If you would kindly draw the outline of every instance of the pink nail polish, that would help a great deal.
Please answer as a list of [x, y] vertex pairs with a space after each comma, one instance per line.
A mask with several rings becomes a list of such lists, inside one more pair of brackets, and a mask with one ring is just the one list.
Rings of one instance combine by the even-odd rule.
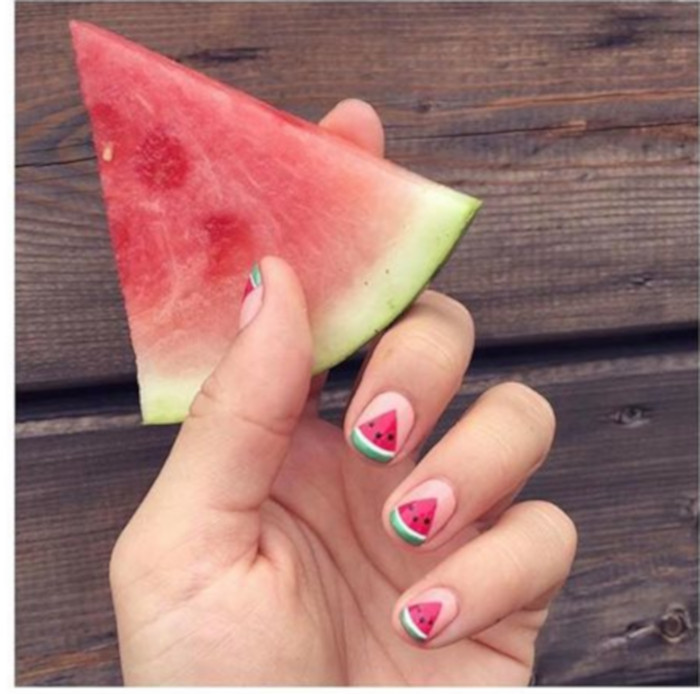
[[436, 588], [424, 592], [413, 598], [405, 605], [399, 614], [399, 622], [408, 636], [415, 641], [424, 642], [435, 637], [445, 629], [454, 619], [458, 612], [457, 599], [452, 591], [442, 588]]
[[373, 399], [360, 416], [351, 433], [350, 439], [354, 448], [367, 457], [377, 462], [387, 463], [397, 456], [406, 440], [414, 423], [415, 416], [411, 404], [403, 395], [393, 392], [388, 392], [377, 396]]
[[440, 480], [429, 480], [420, 484], [408, 493], [392, 510], [389, 517], [389, 521], [397, 536], [409, 544], [419, 546], [435, 535], [447, 522], [453, 514], [456, 506], [456, 501], [452, 488], [447, 482]]
[[241, 330], [249, 324], [257, 314], [262, 306], [263, 294], [263, 285], [262, 276], [257, 262], [251, 270], [247, 280], [243, 295], [242, 304], [239, 317], [239, 330]]

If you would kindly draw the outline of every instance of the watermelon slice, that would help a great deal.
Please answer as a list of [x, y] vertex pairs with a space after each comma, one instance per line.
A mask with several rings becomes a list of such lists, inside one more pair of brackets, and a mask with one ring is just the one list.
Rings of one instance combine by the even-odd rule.
[[418, 641], [425, 641], [430, 635], [433, 629], [442, 607], [441, 602], [427, 602], [411, 605], [404, 608], [400, 615], [400, 620], [402, 625], [408, 634], [414, 639]]
[[412, 545], [418, 546], [426, 541], [434, 520], [437, 503], [435, 498], [414, 500], [395, 508], [390, 515], [390, 523], [398, 535], [405, 541]]
[[392, 410], [358, 425], [352, 430], [351, 439], [353, 445], [365, 455], [379, 462], [385, 463], [393, 459], [397, 451], [397, 419], [396, 412]]
[[478, 200], [427, 180], [365, 152], [338, 137], [96, 26], [72, 21], [71, 29], [84, 102], [90, 115], [111, 236], [136, 357], [143, 419], [147, 423], [182, 422], [197, 390], [219, 360], [237, 331], [241, 297], [251, 266], [268, 253], [284, 257], [297, 272], [306, 293], [314, 341], [314, 374], [343, 360], [392, 321], [413, 300], [445, 260], [479, 208]]

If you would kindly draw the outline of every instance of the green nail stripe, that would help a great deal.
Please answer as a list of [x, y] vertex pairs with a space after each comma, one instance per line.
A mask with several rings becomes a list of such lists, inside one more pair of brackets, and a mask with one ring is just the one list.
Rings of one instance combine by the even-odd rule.
[[262, 283], [262, 279], [260, 269], [256, 262], [251, 270], [249, 275], [252, 286], [255, 288], [259, 287]]
[[393, 453], [384, 451], [373, 444], [356, 428], [352, 430], [351, 437], [351, 442], [354, 447], [365, 456], [378, 462], [386, 463], [393, 459], [395, 454]]
[[405, 607], [400, 614], [400, 622], [404, 629], [410, 637], [417, 641], [424, 641], [428, 638], [424, 633], [419, 630], [411, 618], [408, 607]]
[[398, 536], [406, 542], [414, 546], [418, 546], [424, 543], [427, 538], [427, 536], [419, 534], [407, 526], [401, 518], [397, 508], [390, 513], [390, 523]]

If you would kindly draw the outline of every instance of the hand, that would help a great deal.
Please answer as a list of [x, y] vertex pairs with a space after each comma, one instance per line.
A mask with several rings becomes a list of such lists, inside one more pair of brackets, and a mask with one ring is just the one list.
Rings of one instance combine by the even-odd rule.
[[[555, 418], [546, 400], [525, 386], [509, 383], [488, 389], [416, 468], [413, 456], [460, 385], [474, 345], [473, 325], [465, 308], [445, 296], [427, 290], [374, 347], [346, 412], [344, 432], [317, 417], [317, 400], [323, 378], [310, 379], [311, 341], [302, 290], [290, 267], [275, 257], [261, 261], [262, 288], [247, 296], [244, 312], [248, 321], [196, 399], [160, 475], [116, 544], [110, 569], [124, 677], [126, 684], [288, 685], [526, 685], [530, 679], [536, 636], [546, 617], [548, 604], [568, 574], [577, 543], [574, 525], [562, 511], [547, 502], [512, 503], [515, 495], [546, 457], [553, 437]], [[373, 109], [359, 101], [346, 101], [324, 118], [324, 127], [379, 155], [383, 152], [383, 129]], [[367, 453], [391, 462], [367, 464], [352, 442]]]

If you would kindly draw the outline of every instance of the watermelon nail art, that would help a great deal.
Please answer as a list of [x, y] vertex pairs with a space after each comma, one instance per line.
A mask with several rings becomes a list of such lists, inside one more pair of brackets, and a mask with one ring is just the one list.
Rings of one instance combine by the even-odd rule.
[[433, 525], [437, 503], [435, 498], [419, 499], [397, 506], [391, 513], [390, 520], [391, 525], [399, 537], [409, 544], [416, 546], [423, 544], [427, 539]]
[[451, 484], [446, 480], [435, 478], [423, 482], [404, 495], [391, 511], [388, 518], [389, 523], [395, 534], [403, 541], [414, 546], [420, 546], [440, 530], [448, 521], [453, 514], [456, 507], [456, 499]]
[[239, 329], [242, 329], [250, 323], [257, 314], [262, 306], [263, 294], [263, 284], [261, 272], [257, 262], [250, 271], [244, 290], [239, 319]]
[[423, 643], [438, 636], [457, 616], [459, 612], [459, 606], [456, 595], [450, 588], [436, 587], [422, 592], [403, 606], [398, 615], [398, 622], [410, 639], [418, 643]]
[[442, 608], [442, 602], [422, 602], [406, 606], [400, 613], [400, 620], [401, 624], [409, 636], [417, 641], [426, 641], [430, 636], [434, 629]]
[[244, 290], [243, 297], [243, 302], [247, 298], [249, 294], [262, 285], [262, 278], [258, 264], [256, 263], [250, 271]]
[[397, 393], [389, 392], [377, 396], [367, 407], [352, 430], [350, 437], [350, 441], [354, 448], [371, 460], [382, 463], [387, 463], [394, 459], [401, 449], [413, 425], [414, 419], [413, 409], [405, 397]]

